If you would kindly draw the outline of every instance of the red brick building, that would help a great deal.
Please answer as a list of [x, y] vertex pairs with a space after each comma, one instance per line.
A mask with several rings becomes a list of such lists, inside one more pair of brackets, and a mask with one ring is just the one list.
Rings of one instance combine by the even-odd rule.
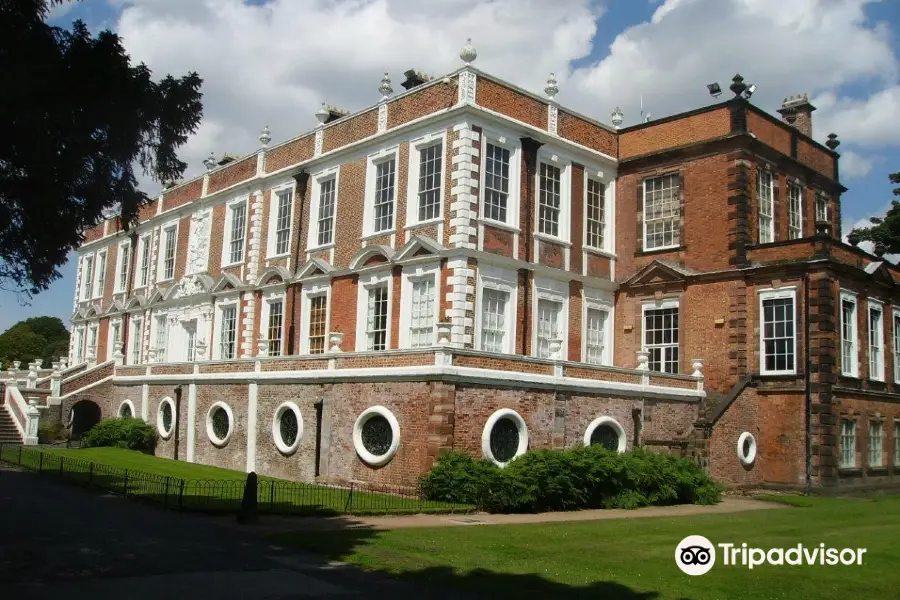
[[891, 484], [900, 465], [898, 404], [900, 309], [893, 309], [896, 267], [841, 241], [838, 154], [811, 138], [812, 109], [805, 97], [786, 100], [779, 119], [750, 104], [737, 77], [729, 100], [624, 129], [612, 128], [558, 105], [553, 77], [540, 97], [466, 65], [445, 77], [431, 79], [411, 69], [402, 92], [395, 95], [385, 75], [380, 102], [353, 115], [323, 104], [316, 130], [271, 147], [267, 128], [256, 153], [233, 160], [208, 160], [204, 176], [169, 187], [141, 211], [139, 226], [126, 233], [114, 216], [86, 233], [80, 252], [70, 364], [88, 363], [63, 381], [62, 414], [84, 399], [99, 404], [104, 415], [139, 414], [160, 427], [159, 454], [180, 458], [298, 479], [414, 482], [443, 448], [459, 448], [503, 462], [527, 449], [601, 442], [622, 450], [637, 444], [694, 456], [728, 485], [826, 486]]

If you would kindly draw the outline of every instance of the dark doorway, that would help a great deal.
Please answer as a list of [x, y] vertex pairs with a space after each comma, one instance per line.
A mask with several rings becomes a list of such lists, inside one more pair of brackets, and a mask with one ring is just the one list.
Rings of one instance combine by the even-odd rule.
[[72, 408], [73, 413], [71, 417], [72, 428], [70, 440], [80, 440], [84, 433], [90, 429], [101, 420], [101, 409], [95, 402], [88, 400], [81, 400], [75, 404]]

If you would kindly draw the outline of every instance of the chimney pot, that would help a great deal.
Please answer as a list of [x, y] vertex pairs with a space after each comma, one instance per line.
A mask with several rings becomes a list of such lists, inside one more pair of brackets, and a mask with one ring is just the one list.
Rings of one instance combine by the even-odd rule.
[[789, 96], [783, 101], [782, 107], [777, 111], [782, 115], [783, 121], [793, 126], [799, 131], [808, 137], [812, 137], [812, 126], [811, 113], [817, 109], [809, 102], [807, 93], [802, 93]]

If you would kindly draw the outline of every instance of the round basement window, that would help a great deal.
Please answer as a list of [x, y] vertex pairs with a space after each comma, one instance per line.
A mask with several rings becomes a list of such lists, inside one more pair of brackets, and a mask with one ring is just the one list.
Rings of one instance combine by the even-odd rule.
[[739, 459], [743, 465], [748, 466], [752, 465], [755, 461], [757, 454], [757, 443], [754, 436], [749, 432], [743, 432], [739, 437], [737, 444], [737, 454]]
[[485, 457], [501, 467], [505, 466], [511, 461], [525, 452], [528, 446], [528, 436], [527, 427], [523, 419], [516, 411], [509, 409], [500, 409], [490, 416], [484, 428], [482, 436], [482, 450]]
[[400, 434], [399, 424], [392, 412], [382, 406], [375, 406], [367, 409], [357, 418], [353, 432], [353, 440], [356, 451], [360, 458], [367, 464], [371, 466], [381, 466], [389, 462], [397, 452], [399, 446]]
[[589, 424], [585, 432], [583, 442], [585, 446], [596, 445], [604, 445], [607, 449], [621, 453], [626, 450], [627, 440], [624, 429], [620, 423], [613, 418], [608, 416], [600, 416]]
[[120, 404], [118, 412], [118, 418], [134, 418], [135, 414], [135, 409], [133, 404], [131, 400], [127, 399]]
[[157, 415], [157, 429], [161, 437], [166, 440], [172, 437], [176, 423], [175, 408], [173, 400], [169, 397], [164, 397], [160, 402]]
[[231, 408], [223, 402], [217, 402], [212, 405], [207, 414], [206, 425], [208, 437], [213, 444], [219, 447], [225, 446], [233, 433], [234, 427], [234, 418]]
[[292, 402], [283, 402], [276, 410], [273, 417], [272, 429], [274, 441], [276, 446], [281, 453], [286, 455], [294, 453], [297, 449], [301, 440], [303, 432], [303, 422], [301, 413], [297, 405]]

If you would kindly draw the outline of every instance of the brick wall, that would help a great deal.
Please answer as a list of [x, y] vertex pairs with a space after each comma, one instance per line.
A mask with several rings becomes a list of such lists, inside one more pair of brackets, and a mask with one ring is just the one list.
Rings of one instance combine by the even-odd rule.
[[618, 136], [619, 146], [618, 156], [621, 160], [664, 150], [693, 144], [727, 135], [731, 132], [730, 113], [726, 107], [722, 107], [675, 120], [636, 126], [621, 131]]
[[[791, 422], [796, 420], [796, 416], [788, 411], [780, 412], [776, 415], [770, 415], [761, 411], [760, 403], [761, 399], [753, 388], [747, 388], [728, 408], [716, 423], [711, 432], [709, 454], [710, 474], [718, 481], [735, 487], [753, 487], [763, 482], [763, 476], [769, 463], [776, 467], [785, 459], [783, 446], [787, 444], [794, 446], [801, 440], [790, 440], [772, 435], [771, 425], [782, 428], [785, 423], [773, 423], [767, 422], [774, 418], [786, 419]], [[745, 432], [752, 434], [757, 443], [757, 458], [751, 465], [744, 465], [738, 457], [738, 443], [740, 436]], [[767, 401], [772, 397], [763, 395], [762, 401]], [[778, 406], [778, 398], [774, 398], [773, 407]]]

